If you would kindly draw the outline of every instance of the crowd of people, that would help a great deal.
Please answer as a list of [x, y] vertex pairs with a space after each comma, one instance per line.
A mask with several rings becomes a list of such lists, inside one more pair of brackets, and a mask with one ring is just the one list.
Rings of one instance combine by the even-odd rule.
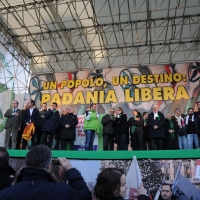
[[[109, 113], [103, 116], [101, 122], [99, 120], [96, 110], [96, 104], [91, 104], [85, 112], [84, 115], [84, 130], [86, 137], [85, 146], [85, 150], [93, 150], [93, 146], [95, 135], [99, 133], [100, 123], [103, 125], [103, 130], [102, 134], [103, 138], [103, 150], [114, 150], [114, 144], [117, 143], [117, 150], [128, 150], [129, 144], [133, 150], [164, 150], [187, 149], [198, 149], [200, 142], [200, 102], [197, 102], [198, 111], [194, 112], [194, 108], [188, 108], [187, 115], [182, 114], [179, 109], [175, 109], [174, 114], [168, 114], [165, 116], [159, 109], [157, 105], [153, 105], [153, 111], [149, 113], [145, 112], [141, 114], [137, 109], [132, 109], [132, 116], [128, 120], [128, 115], [124, 113], [121, 107], [115, 108], [110, 108]], [[61, 115], [57, 109], [57, 103], [53, 102], [50, 108], [47, 110], [47, 103], [43, 103], [40, 112], [35, 106], [35, 102], [30, 99], [24, 106], [23, 110], [19, 110], [17, 101], [12, 101], [12, 109], [8, 109], [4, 115], [4, 116], [8, 118], [5, 127], [6, 130], [4, 146], [8, 149], [10, 136], [12, 132], [12, 149], [27, 149], [27, 142], [31, 139], [31, 147], [40, 144], [46, 145], [50, 148], [52, 148], [53, 138], [56, 142], [54, 148], [56, 150], [66, 150], [67, 144], [69, 142], [70, 150], [74, 150], [74, 142], [76, 139], [76, 127], [78, 123], [78, 118], [73, 112], [73, 108], [69, 106], [64, 109]]]
[[[52, 164], [52, 154], [50, 148], [44, 145], [37, 145], [29, 150], [25, 158], [25, 166], [22, 166], [16, 174], [15, 170], [9, 165], [9, 155], [5, 147], [0, 147], [0, 199], [9, 200], [21, 199], [22, 200], [42, 200], [47, 199], [58, 200], [92, 200], [92, 196], [80, 172], [72, 166], [68, 159], [62, 158], [58, 159], [61, 168], [66, 178], [66, 182], [60, 182], [51, 169]], [[128, 188], [126, 184], [126, 177], [122, 169], [114, 168], [104, 168], [97, 177], [97, 180], [94, 189], [94, 200], [123, 200], [126, 196], [126, 192]], [[163, 184], [161, 188], [159, 200], [173, 200], [171, 185]], [[151, 200], [147, 195], [147, 190], [141, 185], [137, 189], [138, 200]]]
[[127, 115], [123, 113], [123, 109], [119, 106], [116, 110], [113, 108], [110, 109], [109, 114], [105, 115], [102, 119], [103, 129], [103, 149], [107, 151], [109, 143], [111, 151], [114, 147], [114, 142], [117, 142], [117, 150], [127, 150], [130, 143], [133, 150], [167, 150], [190, 149], [198, 149], [200, 141], [200, 102], [197, 102], [198, 111], [194, 112], [194, 108], [188, 108], [187, 115], [182, 115], [179, 109], [175, 109], [174, 115], [168, 114], [167, 113], [166, 118], [163, 113], [159, 111], [158, 106], [154, 104], [152, 113], [145, 112], [142, 114], [136, 109], [132, 110], [132, 117], [127, 120]]

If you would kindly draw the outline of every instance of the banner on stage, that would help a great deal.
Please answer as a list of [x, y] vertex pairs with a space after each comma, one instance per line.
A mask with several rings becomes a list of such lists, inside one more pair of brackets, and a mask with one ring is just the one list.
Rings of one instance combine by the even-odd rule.
[[37, 108], [40, 108], [42, 103], [47, 102], [49, 106], [53, 102], [57, 102], [59, 111], [62, 111], [64, 107], [69, 105], [73, 107], [76, 113], [80, 115], [84, 114], [90, 103], [97, 103], [97, 112], [100, 114], [108, 113], [110, 107], [121, 107], [128, 116], [131, 116], [130, 109], [136, 109], [142, 112], [149, 112], [155, 102], [164, 114], [171, 113], [180, 105], [181, 112], [186, 113], [188, 107], [194, 107], [196, 100], [200, 99], [199, 67], [194, 63], [186, 63], [184, 64], [159, 65], [155, 66], [145, 66], [125, 68], [117, 68], [99, 69], [61, 73], [32, 75], [30, 82], [29, 93], [31, 99], [35, 100]]

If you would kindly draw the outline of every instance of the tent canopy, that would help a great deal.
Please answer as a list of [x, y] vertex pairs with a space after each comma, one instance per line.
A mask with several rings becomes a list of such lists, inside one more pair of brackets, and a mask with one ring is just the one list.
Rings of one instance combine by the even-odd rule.
[[97, 69], [119, 67], [129, 67], [133, 66], [190, 62], [197, 60], [199, 54], [200, 44], [200, 0], [55, 0], [2, 0], [0, 3], [0, 42], [21, 64], [25, 68], [29, 64], [33, 74], [93, 69]]

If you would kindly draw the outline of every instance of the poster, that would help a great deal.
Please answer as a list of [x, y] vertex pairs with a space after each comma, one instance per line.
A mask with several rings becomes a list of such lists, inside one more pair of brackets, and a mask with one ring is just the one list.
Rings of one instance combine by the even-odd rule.
[[[77, 116], [78, 118], [78, 125], [76, 127], [76, 139], [74, 143], [75, 147], [75, 150], [85, 150], [85, 144], [86, 138], [84, 130], [84, 115], [79, 115]], [[98, 148], [98, 136], [96, 133], [93, 145], [93, 150], [97, 150]]]

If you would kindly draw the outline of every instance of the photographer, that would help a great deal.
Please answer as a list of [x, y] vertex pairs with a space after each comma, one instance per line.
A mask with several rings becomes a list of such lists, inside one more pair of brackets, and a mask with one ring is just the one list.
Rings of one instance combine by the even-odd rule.
[[79, 171], [72, 167], [72, 166], [68, 160], [64, 158], [60, 158], [59, 160], [62, 167], [65, 172], [65, 176], [68, 181], [68, 184], [64, 183], [60, 183], [55, 176], [55, 175], [50, 172], [50, 166], [52, 159], [52, 155], [51, 150], [47, 147], [43, 145], [38, 145], [31, 149], [27, 154], [25, 159], [26, 167], [22, 167], [17, 174], [12, 186], [0, 191], [0, 199], [7, 199], [14, 200], [18, 199], [23, 200], [36, 200], [34, 199], [41, 200], [47, 199], [56, 200], [62, 199], [69, 200], [91, 200], [91, 194], [84, 180]]

